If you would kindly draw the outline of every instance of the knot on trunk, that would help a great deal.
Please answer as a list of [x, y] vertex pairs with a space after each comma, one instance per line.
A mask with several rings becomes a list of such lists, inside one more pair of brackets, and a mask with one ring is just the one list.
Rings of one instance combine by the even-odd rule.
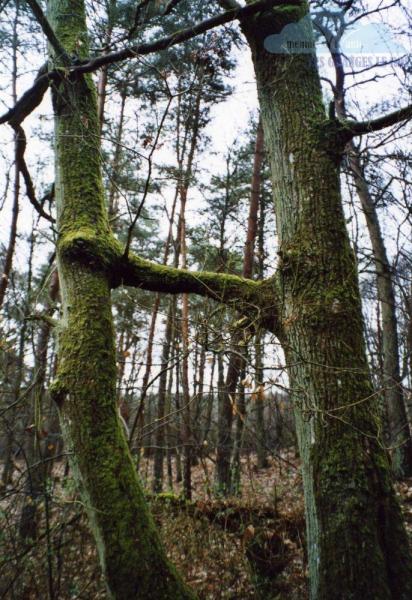
[[109, 232], [100, 233], [88, 227], [84, 227], [64, 234], [59, 238], [58, 247], [61, 258], [65, 261], [76, 261], [95, 270], [96, 269], [110, 271], [121, 253], [121, 246], [117, 241]]

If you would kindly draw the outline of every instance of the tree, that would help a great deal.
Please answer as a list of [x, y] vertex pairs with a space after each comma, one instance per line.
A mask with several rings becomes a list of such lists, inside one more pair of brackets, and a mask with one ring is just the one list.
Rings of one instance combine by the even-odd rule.
[[[89, 514], [106, 578], [113, 597], [182, 598], [191, 597], [165, 557], [144, 500], [116, 412], [114, 338], [110, 308], [110, 289], [121, 284], [139, 286], [148, 290], [175, 293], [198, 293], [228, 304], [277, 335], [286, 353], [303, 467], [308, 538], [308, 555], [313, 598], [409, 598], [412, 592], [412, 568], [406, 535], [391, 480], [389, 461], [379, 439], [379, 420], [366, 358], [356, 265], [345, 225], [340, 191], [339, 164], [346, 145], [353, 137], [389, 126], [412, 117], [411, 105], [367, 123], [326, 117], [314, 52], [274, 55], [265, 48], [265, 40], [289, 24], [300, 22], [305, 45], [313, 42], [307, 4], [298, 0], [254, 2], [242, 8], [232, 1], [221, 1], [227, 11], [164, 39], [89, 58], [84, 8], [82, 1], [53, 0], [50, 5], [50, 27], [33, 0], [29, 0], [52, 48], [52, 70], [38, 78], [33, 87], [0, 121], [16, 124], [38, 104], [40, 94], [52, 83], [56, 128], [56, 196], [59, 236], [57, 251], [64, 313], [59, 328], [59, 366], [52, 392], [59, 408], [65, 438], [73, 450], [77, 476]], [[261, 282], [220, 273], [192, 272], [152, 264], [125, 250], [110, 233], [101, 182], [97, 110], [94, 87], [88, 74], [100, 67], [181, 42], [237, 17], [253, 54], [265, 140], [270, 157], [280, 245], [277, 275]]]

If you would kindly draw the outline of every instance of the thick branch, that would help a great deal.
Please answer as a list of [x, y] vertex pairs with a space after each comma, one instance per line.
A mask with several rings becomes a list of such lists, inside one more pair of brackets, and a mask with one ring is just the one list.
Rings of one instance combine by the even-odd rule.
[[166, 6], [163, 12], [164, 17], [165, 16], [169, 15], [181, 0], [170, 0]]
[[182, 293], [192, 293], [211, 298], [217, 301], [228, 305], [248, 317], [248, 321], [258, 321], [275, 334], [280, 335], [278, 296], [275, 277], [259, 282], [228, 274], [208, 272], [194, 272], [156, 264], [136, 256], [130, 256], [126, 259], [123, 255], [115, 265], [113, 287], [121, 285], [136, 287], [150, 291], [175, 294]]
[[412, 119], [412, 104], [378, 118], [373, 120], [368, 120], [359, 122], [353, 121], [348, 121], [342, 122], [342, 125], [347, 132], [353, 137], [381, 130], [388, 127], [395, 125], [398, 123]]
[[237, 9], [241, 8], [241, 5], [236, 1], [238, 0], [219, 0], [219, 3], [222, 7], [223, 8], [227, 10], [233, 9]]
[[[25, 118], [40, 104], [48, 88], [53, 75], [47, 73], [47, 63], [40, 68], [34, 83], [22, 96], [12, 108], [7, 111], [4, 115], [0, 116], [0, 124], [7, 123], [14, 127], [22, 123]], [[56, 71], [53, 76], [57, 79], [57, 74], [60, 78]]]

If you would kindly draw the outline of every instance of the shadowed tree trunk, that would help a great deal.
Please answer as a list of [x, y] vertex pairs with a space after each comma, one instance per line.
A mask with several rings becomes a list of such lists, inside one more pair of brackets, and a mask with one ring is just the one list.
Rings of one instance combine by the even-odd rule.
[[[264, 332], [259, 328], [256, 335], [255, 342], [255, 358], [256, 380], [259, 387], [256, 399], [257, 457], [258, 465], [259, 468], [267, 468], [268, 464], [267, 456], [265, 418], [264, 376], [264, 343], [265, 339]], [[264, 275], [264, 261], [265, 251], [264, 242], [265, 220], [265, 212], [266, 208], [264, 195], [262, 193], [260, 197], [259, 210], [258, 235], [257, 234], [258, 248], [258, 278], [263, 281]]]
[[[20, 173], [18, 157], [19, 149], [19, 133], [16, 129], [15, 134], [15, 154], [14, 175], [13, 198], [11, 221], [9, 239], [5, 256], [2, 274], [0, 280], [0, 309], [3, 304], [11, 273], [14, 253], [17, 235], [17, 226], [19, 211], [20, 179]], [[13, 24], [13, 30], [12, 69], [12, 98], [14, 105], [17, 100], [17, 65], [18, 39], [17, 30], [19, 14], [19, 3], [16, 1], [16, 12]]]
[[[219, 413], [219, 428], [216, 467], [216, 481], [218, 494], [239, 493], [240, 485], [240, 460], [244, 423], [246, 415], [244, 389], [240, 390], [238, 396], [236, 394], [241, 373], [245, 371], [247, 361], [243, 328], [237, 327], [234, 332], [231, 340], [232, 352], [230, 356], [225, 385], [225, 393], [219, 393], [220, 404], [224, 403], [228, 406], [221, 405]], [[261, 188], [261, 176], [264, 153], [264, 144], [263, 129], [261, 119], [259, 119], [256, 136], [247, 229], [243, 263], [243, 277], [252, 279], [254, 267], [254, 253], [258, 219], [259, 203]], [[233, 408], [236, 414], [236, 425], [235, 438], [232, 443], [232, 432]], [[229, 458], [233, 447], [233, 457]], [[220, 447], [220, 440], [224, 447]], [[240, 401], [236, 403], [237, 397]]]
[[[232, 406], [230, 400], [230, 391], [233, 387], [229, 388], [230, 382], [234, 378], [229, 371], [230, 363], [228, 368], [227, 377], [225, 383], [223, 358], [220, 353], [217, 358], [218, 368], [218, 420], [217, 443], [215, 482], [215, 490], [218, 495], [225, 495], [229, 493], [230, 487], [230, 463], [233, 443], [232, 436], [232, 427], [233, 417]], [[237, 372], [236, 374], [236, 382], [237, 380]]]
[[[260, 200], [262, 180], [262, 170], [264, 154], [264, 138], [261, 118], [259, 118], [256, 135], [252, 176], [251, 189], [246, 240], [244, 249], [243, 272], [243, 277], [252, 279], [254, 271], [255, 243], [257, 234], [258, 224], [259, 200]], [[244, 429], [246, 418], [246, 395], [244, 385], [239, 389], [236, 422], [235, 440], [231, 465], [231, 494], [238, 494], [240, 491], [241, 477], [241, 467], [240, 463]], [[239, 365], [237, 372], [240, 378], [245, 377], [246, 373], [247, 359], [247, 353], [246, 340], [239, 340], [242, 344], [237, 347], [238, 351], [243, 355], [243, 358], [232, 356], [231, 360], [238, 361]], [[249, 336], [248, 331], [245, 336]]]
[[17, 441], [21, 449], [21, 442], [16, 438], [20, 415], [20, 411], [19, 400], [23, 390], [26, 369], [25, 358], [26, 346], [28, 341], [27, 337], [28, 319], [31, 307], [30, 303], [32, 291], [33, 260], [35, 241], [33, 234], [30, 240], [30, 250], [28, 260], [27, 283], [26, 287], [22, 313], [22, 322], [20, 326], [17, 358], [14, 373], [13, 372], [14, 379], [12, 387], [12, 395], [11, 408], [3, 418], [7, 430], [5, 446], [4, 452], [3, 469], [1, 478], [4, 485], [11, 483], [14, 469], [13, 454], [14, 449]]
[[166, 425], [164, 422], [166, 401], [169, 361], [175, 323], [176, 303], [175, 297], [169, 300], [169, 305], [166, 323], [165, 337], [162, 348], [161, 369], [161, 374], [159, 380], [157, 420], [155, 438], [154, 467], [153, 491], [157, 493], [161, 492], [163, 488], [164, 471], [163, 466], [165, 451], [165, 435]]
[[412, 442], [409, 424], [407, 419], [399, 361], [399, 346], [396, 309], [396, 303], [391, 266], [388, 259], [377, 212], [366, 181], [363, 175], [360, 160], [354, 144], [350, 143], [348, 150], [349, 163], [364, 213], [372, 246], [377, 277], [378, 299], [381, 305], [383, 382], [384, 388], [384, 394], [388, 416], [390, 443], [392, 447], [392, 467], [396, 478], [410, 477], [412, 473]]

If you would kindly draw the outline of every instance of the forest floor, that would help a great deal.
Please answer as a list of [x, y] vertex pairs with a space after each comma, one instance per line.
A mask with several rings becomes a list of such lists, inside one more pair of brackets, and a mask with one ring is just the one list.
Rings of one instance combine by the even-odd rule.
[[[173, 483], [173, 490], [158, 496], [150, 495], [152, 460], [144, 459], [141, 465], [141, 474], [148, 491], [148, 497], [169, 556], [201, 600], [246, 600], [251, 599], [304, 600], [308, 597], [302, 484], [298, 461], [293, 450], [284, 450], [275, 458], [269, 458], [268, 468], [257, 469], [255, 455], [242, 457], [242, 487], [240, 496], [223, 499], [213, 498], [213, 459], [204, 459], [193, 468], [193, 498], [191, 502], [182, 501], [180, 484]], [[84, 509], [78, 499], [71, 480], [63, 477], [63, 465], [56, 465], [54, 472], [54, 489], [49, 504], [49, 529], [46, 528], [46, 511], [43, 503], [38, 542], [23, 546], [18, 539], [19, 496], [10, 488], [0, 503], [0, 599], [12, 600], [101, 600], [107, 599]], [[397, 485], [408, 529], [412, 540], [412, 480]]]

